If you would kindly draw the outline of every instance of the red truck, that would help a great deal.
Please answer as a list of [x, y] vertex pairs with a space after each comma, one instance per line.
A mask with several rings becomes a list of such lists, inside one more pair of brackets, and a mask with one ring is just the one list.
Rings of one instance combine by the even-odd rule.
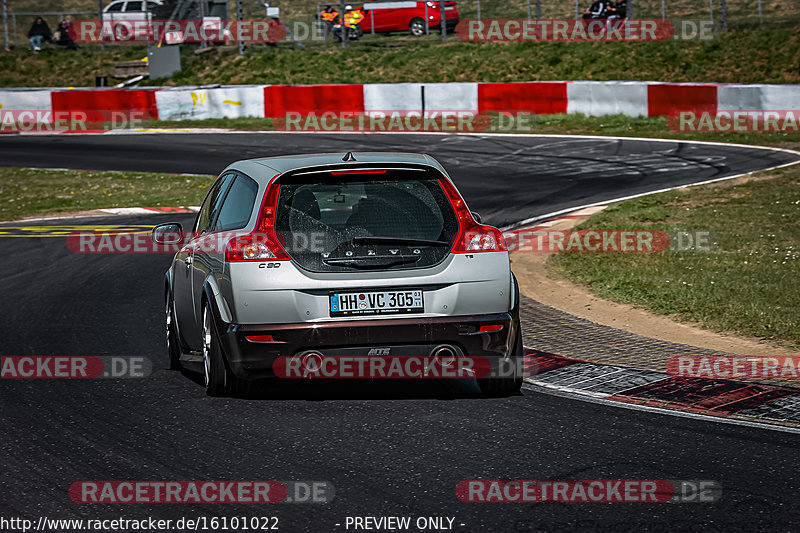
[[[361, 24], [364, 33], [371, 33], [374, 20], [374, 31], [378, 33], [408, 31], [415, 36], [425, 35], [425, 18], [427, 13], [429, 28], [439, 28], [441, 23], [441, 2], [433, 1], [400, 1], [372, 0], [364, 3], [362, 9], [365, 16]], [[448, 31], [453, 31], [459, 20], [459, 14], [455, 1], [444, 1], [446, 26]]]

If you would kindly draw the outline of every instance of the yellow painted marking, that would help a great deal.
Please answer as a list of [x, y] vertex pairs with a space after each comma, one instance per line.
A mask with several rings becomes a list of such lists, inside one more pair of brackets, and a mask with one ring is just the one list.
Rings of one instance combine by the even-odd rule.
[[223, 103], [228, 103], [228, 104], [241, 106], [242, 104], [242, 102], [231, 100], [223, 100]]
[[207, 98], [207, 94], [203, 92], [201, 92], [197, 93], [192, 91], [193, 92], [190, 92], [192, 98], [193, 104], [193, 106], [204, 103]]
[[154, 226], [150, 225], [50, 225], [48, 226], [0, 226], [0, 238], [19, 238], [42, 237], [66, 237], [74, 233], [88, 232], [97, 233], [105, 233], [113, 235], [130, 233], [131, 234], [147, 233], [151, 231]]

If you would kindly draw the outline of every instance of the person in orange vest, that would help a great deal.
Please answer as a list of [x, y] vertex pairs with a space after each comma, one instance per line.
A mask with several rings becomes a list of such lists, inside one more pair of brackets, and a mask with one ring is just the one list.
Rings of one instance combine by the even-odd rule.
[[[348, 39], [351, 40], [358, 39], [363, 33], [359, 23], [365, 18], [364, 13], [359, 9], [355, 11], [351, 5], [345, 6], [344, 25], [348, 30]], [[341, 41], [342, 37], [342, 28], [341, 24], [335, 24], [334, 27], [333, 34], [336, 39]]]
[[333, 23], [338, 17], [338, 13], [331, 5], [327, 5], [320, 13], [320, 17], [319, 17], [322, 22]]
[[345, 25], [348, 27], [355, 27], [359, 25], [363, 20], [365, 16], [361, 9], [354, 9], [350, 6], [347, 6], [345, 16]]
[[331, 32], [334, 25], [337, 21], [339, 17], [338, 13], [331, 5], [327, 5], [319, 14], [319, 19], [323, 26], [324, 37], [327, 39], [327, 37]]

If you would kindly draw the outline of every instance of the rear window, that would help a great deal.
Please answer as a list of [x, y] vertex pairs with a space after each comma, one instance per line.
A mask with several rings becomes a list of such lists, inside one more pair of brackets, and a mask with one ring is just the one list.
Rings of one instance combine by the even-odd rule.
[[282, 183], [278, 203], [276, 233], [289, 254], [302, 267], [312, 271], [335, 272], [358, 270], [391, 270], [429, 267], [441, 262], [447, 255], [458, 230], [457, 219], [437, 179], [424, 171], [390, 170], [383, 174], [357, 174], [342, 176], [333, 175], [329, 172], [313, 173], [306, 177], [293, 178], [289, 183]]

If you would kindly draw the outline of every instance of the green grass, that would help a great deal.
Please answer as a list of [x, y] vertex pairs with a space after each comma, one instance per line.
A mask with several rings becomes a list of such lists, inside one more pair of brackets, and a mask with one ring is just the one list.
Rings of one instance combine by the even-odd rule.
[[273, 120], [270, 118], [263, 118], [247, 117], [245, 118], [222, 118], [191, 120], [155, 120], [147, 122], [146, 126], [152, 128], [221, 128], [252, 131], [273, 129]]
[[255, 50], [241, 58], [233, 53], [202, 56], [184, 56], [184, 70], [173, 78], [173, 82], [180, 85], [216, 82], [227, 84], [273, 83], [278, 84], [410, 82], [573, 80], [655, 80], [739, 83], [800, 83], [800, 30], [794, 29], [731, 32], [714, 41], [629, 43], [620, 42], [578, 43], [466, 43], [453, 40], [443, 45], [435, 35], [426, 40], [403, 39], [392, 46], [386, 46], [397, 39], [380, 36], [368, 36], [352, 49], [343, 51], [331, 42], [308, 50], [298, 50], [287, 44], [275, 49]]
[[[665, 80], [677, 82], [768, 83], [800, 83], [800, 29], [795, 25], [788, 28], [772, 26], [768, 29], [731, 31], [712, 41], [628, 43], [622, 42], [566, 43], [466, 43], [453, 39], [443, 45], [437, 35], [418, 39], [402, 36], [367, 36], [345, 51], [331, 41], [313, 44], [303, 51], [289, 42], [273, 48], [251, 48], [242, 58], [234, 51], [194, 55], [194, 46], [183, 46], [181, 71], [171, 80], [147, 80], [143, 85], [236, 84], [274, 84], [493, 81], [556, 80]], [[19, 46], [10, 53], [0, 54], [0, 86], [93, 86], [95, 75], [106, 74], [116, 61], [139, 59], [146, 55], [143, 46], [118, 45], [101, 52], [94, 46], [85, 46], [78, 52], [52, 49], [36, 55]]]
[[635, 305], [716, 331], [734, 332], [800, 346], [800, 224], [800, 167], [793, 167], [761, 174], [747, 183], [724, 182], [712, 185], [688, 188], [623, 202], [592, 217], [579, 227], [597, 229], [710, 230], [716, 234], [719, 246], [712, 252], [671, 252], [633, 254], [596, 253], [592, 254], [570, 253], [555, 255], [550, 258], [549, 266], [569, 279], [587, 286], [600, 297]]
[[212, 181], [211, 177], [130, 172], [112, 172], [61, 170], [49, 170], [0, 167], [0, 195], [5, 199], [0, 205], [0, 220], [5, 221], [20, 219], [27, 216], [88, 210], [102, 208], [138, 206], [151, 207], [159, 206], [200, 205]]

